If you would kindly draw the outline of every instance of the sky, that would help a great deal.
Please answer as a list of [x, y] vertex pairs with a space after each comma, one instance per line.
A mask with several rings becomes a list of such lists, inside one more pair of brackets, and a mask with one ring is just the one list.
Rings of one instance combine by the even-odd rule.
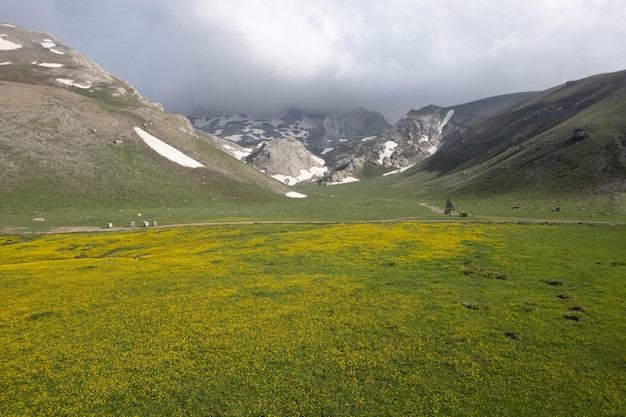
[[162, 103], [167, 111], [192, 116], [205, 116], [229, 113], [245, 113], [257, 116], [281, 116], [292, 106], [312, 112], [342, 112], [361, 107], [381, 112], [391, 124], [410, 110], [433, 104], [445, 107], [502, 94], [542, 90], [587, 76], [626, 69], [626, 1], [617, 0], [233, 0], [1, 0], [0, 20], [49, 34], [98, 63], [110, 73], [129, 82], [151, 100]]

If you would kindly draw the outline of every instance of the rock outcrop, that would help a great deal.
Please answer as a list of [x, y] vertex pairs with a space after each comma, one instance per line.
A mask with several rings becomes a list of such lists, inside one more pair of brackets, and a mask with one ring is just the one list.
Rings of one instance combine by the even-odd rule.
[[310, 152], [305, 147], [302, 143], [293, 138], [282, 138], [263, 143], [260, 147], [255, 150], [245, 159], [246, 163], [253, 165], [268, 174], [290, 185], [302, 181], [320, 177], [325, 173], [326, 169], [323, 159], [316, 157]]

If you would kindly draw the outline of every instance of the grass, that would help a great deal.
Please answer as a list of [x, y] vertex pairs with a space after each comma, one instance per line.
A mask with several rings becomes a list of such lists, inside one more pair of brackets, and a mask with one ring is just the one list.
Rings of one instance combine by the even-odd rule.
[[[160, 225], [217, 221], [338, 221], [435, 220], [458, 221], [458, 211], [465, 211], [470, 216], [463, 221], [489, 221], [493, 220], [555, 222], [565, 221], [582, 222], [626, 222], [626, 205], [620, 201], [611, 207], [611, 198], [544, 198], [520, 195], [499, 196], [491, 198], [457, 195], [450, 196], [457, 209], [453, 213], [453, 217], [444, 216], [419, 205], [422, 201], [443, 209], [447, 197], [396, 192], [375, 181], [337, 186], [302, 185], [294, 189], [309, 196], [305, 199], [292, 199], [279, 195], [259, 196], [257, 201], [243, 201], [239, 199], [228, 199], [199, 190], [194, 196], [181, 193], [163, 183], [167, 198], [156, 194], [136, 195], [129, 192], [128, 198], [111, 196], [104, 194], [86, 199], [84, 195], [55, 195], [42, 190], [36, 195], [8, 196], [0, 202], [0, 225], [18, 227], [27, 232], [39, 232], [62, 226], [77, 226], [104, 227], [109, 223], [119, 226], [128, 226], [132, 220], [141, 225], [142, 220], [157, 220]], [[31, 223], [33, 217], [45, 217], [45, 223]], [[550, 211], [553, 206], [561, 207], [559, 212]], [[513, 210], [513, 206], [520, 206], [521, 210]]]
[[[278, 225], [263, 224], [136, 230], [123, 232], [47, 235], [8, 235], [0, 238], [0, 410], [5, 416], [106, 415], [321, 415], [433, 415], [462, 416], [539, 415], [621, 415], [626, 409], [626, 326], [623, 321], [624, 279], [624, 226], [449, 223], [320, 224]], [[494, 271], [507, 274], [508, 280], [489, 279]], [[543, 279], [560, 279], [561, 286], [548, 285]]]

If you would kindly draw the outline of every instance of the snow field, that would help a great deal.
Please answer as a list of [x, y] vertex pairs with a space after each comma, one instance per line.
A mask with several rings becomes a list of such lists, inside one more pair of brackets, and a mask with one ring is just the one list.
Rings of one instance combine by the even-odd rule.
[[204, 165], [186, 155], [170, 145], [153, 136], [147, 132], [136, 126], [134, 130], [147, 145], [162, 156], [182, 166], [193, 168], [197, 168], [204, 167]]

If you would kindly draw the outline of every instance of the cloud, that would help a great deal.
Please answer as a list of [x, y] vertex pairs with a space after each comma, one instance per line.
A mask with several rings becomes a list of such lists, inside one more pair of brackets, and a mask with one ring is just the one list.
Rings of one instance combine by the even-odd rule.
[[246, 59], [255, 66], [287, 81], [298, 79], [310, 79], [320, 72], [340, 73], [351, 65], [349, 51], [343, 50], [341, 43], [343, 33], [338, 25], [330, 15], [314, 5], [275, 1], [263, 2], [244, 0], [234, 0], [227, 2], [209, 3], [201, 2], [202, 16], [206, 22], [232, 39], [233, 46], [243, 53]]
[[490, 0], [433, 2], [422, 0], [311, 0], [305, 3], [286, 0], [133, 0], [110, 0], [106, 2], [83, 2], [76, 0], [33, 0], [26, 6], [22, 0], [7, 0], [0, 7], [0, 16], [24, 27], [49, 32], [102, 65], [113, 74], [127, 80], [151, 99], [162, 102], [168, 111], [190, 114], [210, 114], [224, 112], [245, 112], [268, 116], [286, 111], [290, 105], [312, 110], [344, 111], [361, 106], [381, 111], [392, 123], [408, 110], [428, 104], [451, 105], [499, 94], [548, 88], [571, 79], [624, 69], [626, 51], [621, 45], [626, 36], [626, 11], [621, 0], [554, 0], [502, 1]]

